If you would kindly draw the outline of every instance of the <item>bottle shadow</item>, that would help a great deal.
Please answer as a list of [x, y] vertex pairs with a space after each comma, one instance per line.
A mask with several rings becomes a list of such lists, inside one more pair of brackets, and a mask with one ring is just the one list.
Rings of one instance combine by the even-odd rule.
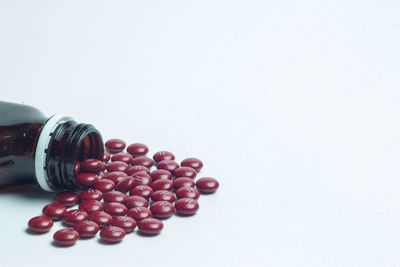
[[22, 184], [20, 185], [15, 185], [3, 187], [0, 187], [0, 196], [5, 195], [17, 195], [25, 198], [34, 199], [51, 199], [54, 197], [54, 193], [51, 192], [47, 192], [42, 189], [37, 185], [33, 184]]

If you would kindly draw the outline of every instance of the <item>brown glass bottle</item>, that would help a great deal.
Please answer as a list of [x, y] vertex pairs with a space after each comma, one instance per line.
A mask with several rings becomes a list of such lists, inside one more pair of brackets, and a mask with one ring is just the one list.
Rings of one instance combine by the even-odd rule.
[[102, 160], [104, 152], [102, 137], [98, 130], [89, 124], [79, 124], [70, 117], [55, 115], [49, 118], [36, 108], [30, 106], [5, 102], [0, 101], [0, 187], [7, 185], [22, 183], [38, 183], [45, 191], [72, 190], [80, 188], [76, 179], [75, 168], [75, 162], [90, 158]]

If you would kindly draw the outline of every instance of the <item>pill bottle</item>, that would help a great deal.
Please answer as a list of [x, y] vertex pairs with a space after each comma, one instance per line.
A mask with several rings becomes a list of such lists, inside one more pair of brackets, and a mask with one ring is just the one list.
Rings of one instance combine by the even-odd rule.
[[102, 137], [98, 130], [90, 124], [78, 123], [70, 117], [61, 115], [46, 116], [39, 110], [31, 106], [0, 101], [0, 187], [7, 185], [25, 183], [37, 183], [43, 189], [47, 191], [74, 190], [81, 188], [76, 179], [75, 168], [75, 162], [89, 158], [102, 160], [104, 152]]

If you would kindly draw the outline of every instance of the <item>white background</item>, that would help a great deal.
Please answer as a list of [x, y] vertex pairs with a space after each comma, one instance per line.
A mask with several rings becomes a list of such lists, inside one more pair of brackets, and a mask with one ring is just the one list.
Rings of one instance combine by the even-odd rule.
[[165, 229], [159, 236], [148, 238], [131, 233], [118, 245], [102, 245], [95, 239], [81, 241], [69, 248], [52, 247], [52, 233], [61, 227], [58, 222], [50, 234], [32, 235], [25, 232], [28, 219], [41, 213], [41, 208], [54, 197], [30, 186], [0, 189], [0, 266], [111, 266], [115, 264], [140, 266], [400, 266], [400, 120], [400, 2], [395, 0], [357, 1], [258, 1], [254, 0], [152, 1], [34, 1], [0, 0], [0, 99], [33, 105], [48, 114], [63, 113], [93, 124], [101, 131], [105, 139], [119, 137], [129, 142], [144, 142], [154, 152], [165, 149], [174, 152], [179, 160], [191, 156], [200, 157], [206, 164], [200, 176], [213, 176], [220, 180], [220, 190], [215, 194], [201, 197], [199, 214], [189, 218], [173, 217], [164, 221]]

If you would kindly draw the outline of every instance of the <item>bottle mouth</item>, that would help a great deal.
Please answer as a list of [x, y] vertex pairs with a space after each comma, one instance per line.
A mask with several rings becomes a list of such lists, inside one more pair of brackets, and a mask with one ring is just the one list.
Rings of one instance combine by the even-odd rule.
[[[98, 130], [91, 125], [83, 123], [79, 124], [71, 118], [64, 117], [56, 123], [52, 122], [53, 117], [45, 124], [44, 128], [50, 122], [52, 131], [43, 133], [47, 136], [44, 148], [40, 149], [40, 155], [36, 153], [35, 162], [38, 155], [40, 160], [39, 167], [43, 172], [36, 171], [36, 177], [40, 186], [47, 191], [70, 190], [75, 190], [81, 188], [76, 179], [75, 166], [76, 161], [81, 161], [88, 158], [97, 159], [102, 161], [104, 153], [103, 143], [101, 135]], [[39, 138], [39, 143], [42, 136], [42, 131]]]

